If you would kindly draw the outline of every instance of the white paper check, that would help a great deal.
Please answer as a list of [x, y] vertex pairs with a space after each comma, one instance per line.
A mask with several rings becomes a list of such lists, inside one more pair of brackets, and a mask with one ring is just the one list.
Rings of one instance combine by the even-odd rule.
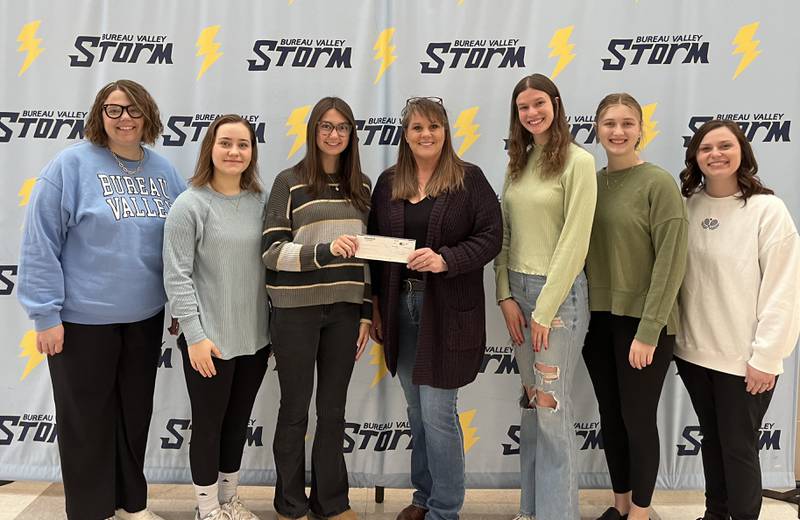
[[358, 247], [355, 257], [368, 260], [374, 260], [390, 262], [407, 263], [409, 255], [416, 249], [416, 241], [411, 239], [389, 237], [373, 235], [355, 235], [358, 242]]

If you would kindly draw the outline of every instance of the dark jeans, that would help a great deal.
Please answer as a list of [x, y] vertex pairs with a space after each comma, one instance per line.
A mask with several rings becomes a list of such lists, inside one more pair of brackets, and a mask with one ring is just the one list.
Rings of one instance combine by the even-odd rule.
[[[347, 391], [353, 369], [359, 328], [360, 306], [352, 303], [337, 303], [295, 308], [273, 308], [270, 324], [272, 340], [281, 391], [281, 396], [273, 448], [277, 477], [274, 507], [280, 515], [298, 519], [310, 510], [319, 516], [333, 516], [349, 509], [347, 470], [343, 454], [345, 410]], [[305, 438], [308, 421], [308, 411], [314, 387], [315, 368], [317, 379], [316, 406], [317, 418], [312, 450], [310, 498], [305, 495]]]
[[700, 423], [703, 467], [705, 479], [706, 510], [704, 518], [708, 520], [756, 520], [759, 516], [762, 500], [762, 488], [758, 444], [759, 430], [773, 394], [773, 390], [754, 395], [747, 392], [744, 377], [720, 372], [694, 364], [676, 357], [678, 372], [687, 389]]
[[113, 516], [115, 509], [122, 508], [129, 512], [136, 512], [146, 508], [147, 486], [143, 471], [144, 458], [153, 404], [153, 393], [163, 330], [164, 310], [154, 316], [139, 322], [103, 325], [87, 325], [64, 323], [64, 345], [61, 354], [48, 356], [56, 413], [58, 442], [66, 502], [67, 517], [71, 520], [98, 520]]
[[651, 365], [639, 370], [632, 367], [628, 360], [631, 345], [639, 323], [639, 318], [613, 315], [608, 312], [592, 311], [583, 354], [599, 406], [604, 451], [614, 492], [620, 494], [632, 491], [632, 502], [639, 507], [646, 507], [650, 505], [660, 462], [660, 448], [657, 424], [657, 410], [665, 377], [673, 355], [675, 338], [662, 329]]
[[205, 378], [191, 366], [185, 338], [182, 333], [176, 342], [182, 353], [184, 375], [191, 403], [192, 417], [192, 431], [189, 452], [193, 484], [207, 486], [218, 482], [218, 472], [232, 473], [239, 470], [248, 426], [253, 405], [267, 369], [270, 347], [262, 348], [252, 355], [245, 355], [226, 360], [212, 358], [217, 374], [210, 378]]

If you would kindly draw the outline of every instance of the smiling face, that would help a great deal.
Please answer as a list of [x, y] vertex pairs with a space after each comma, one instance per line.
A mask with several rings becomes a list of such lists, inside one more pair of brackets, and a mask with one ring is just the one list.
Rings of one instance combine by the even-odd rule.
[[624, 104], [616, 104], [608, 107], [602, 114], [597, 123], [597, 138], [609, 156], [624, 157], [635, 154], [635, 148], [641, 137], [642, 131], [639, 114], [632, 108]]
[[445, 129], [441, 122], [430, 119], [424, 115], [417, 112], [412, 114], [406, 127], [404, 133], [404, 137], [416, 161], [430, 161], [437, 162], [441, 154], [445, 139]]
[[[349, 125], [348, 119], [337, 110], [332, 108], [323, 114], [316, 129], [316, 143], [324, 164], [326, 157], [331, 158], [337, 158], [348, 146], [350, 137], [349, 132], [341, 133], [335, 128], [341, 125]], [[333, 127], [329, 133], [324, 132], [322, 123], [328, 123]]]
[[217, 129], [211, 154], [214, 172], [214, 177], [240, 177], [250, 164], [252, 156], [252, 146], [250, 132], [242, 122], [221, 124]]
[[529, 88], [519, 93], [516, 99], [517, 114], [520, 122], [525, 129], [534, 136], [534, 144], [543, 144], [547, 142], [549, 138], [549, 131], [554, 119], [554, 108], [553, 101], [547, 93], [531, 88]]
[[698, 148], [696, 159], [698, 165], [707, 183], [722, 182], [731, 182], [736, 183], [736, 176], [741, 164], [742, 150], [736, 137], [728, 128], [722, 127], [710, 131], [704, 136]]
[[[119, 118], [115, 119], [110, 118], [103, 112], [102, 116], [104, 129], [108, 137], [108, 145], [111, 150], [129, 156], [131, 155], [130, 151], [139, 148], [142, 138], [146, 121], [144, 117], [133, 119], [126, 109]], [[103, 104], [115, 104], [123, 106], [130, 106], [132, 103], [127, 95], [121, 90], [114, 90], [108, 96]]]

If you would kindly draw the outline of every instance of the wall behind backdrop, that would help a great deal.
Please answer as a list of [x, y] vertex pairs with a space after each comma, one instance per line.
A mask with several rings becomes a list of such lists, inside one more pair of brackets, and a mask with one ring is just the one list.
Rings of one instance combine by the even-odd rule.
[[[502, 187], [511, 90], [520, 78], [536, 71], [552, 76], [562, 92], [573, 135], [604, 166], [604, 155], [591, 125], [597, 102], [607, 93], [625, 90], [643, 104], [646, 134], [643, 157], [678, 175], [688, 139], [703, 122], [717, 116], [738, 120], [754, 146], [764, 179], [785, 201], [796, 218], [800, 213], [800, 188], [796, 170], [800, 151], [792, 142], [792, 123], [800, 104], [800, 64], [788, 54], [797, 42], [784, 23], [800, 17], [800, 4], [791, 0], [751, 1], [565, 0], [557, 3], [540, 0], [351, 0], [173, 1], [106, 2], [54, 0], [0, 3], [0, 161], [3, 188], [0, 192], [0, 330], [0, 479], [60, 479], [50, 380], [43, 356], [36, 353], [32, 325], [14, 298], [19, 246], [26, 204], [38, 173], [58, 151], [82, 138], [84, 118], [99, 87], [113, 79], [128, 78], [144, 83], [160, 105], [166, 130], [155, 147], [189, 177], [205, 130], [216, 114], [236, 112], [249, 118], [258, 133], [262, 178], [269, 187], [276, 173], [299, 160], [305, 152], [305, 126], [311, 107], [323, 95], [338, 95], [349, 101], [356, 114], [364, 171], [374, 179], [395, 160], [400, 134], [398, 117], [407, 97], [418, 95], [443, 96], [459, 156], [482, 167], [497, 192]], [[459, 409], [465, 437], [468, 484], [473, 487], [514, 487], [518, 485], [519, 378], [505, 326], [494, 302], [493, 272], [487, 267], [488, 344], [481, 375], [460, 393]], [[386, 374], [380, 346], [371, 344], [357, 366], [349, 392], [345, 449], [353, 486], [408, 486], [410, 436], [400, 384]], [[191, 422], [180, 358], [172, 337], [164, 336], [146, 464], [150, 481], [189, 481], [188, 456]], [[662, 460], [657, 484], [668, 488], [702, 486], [699, 427], [684, 390], [673, 370], [667, 379], [659, 412]], [[798, 388], [797, 353], [787, 363], [760, 433], [764, 486], [792, 486]], [[243, 466], [244, 482], [275, 482], [271, 450], [279, 393], [276, 373], [270, 369], [254, 409]], [[576, 408], [575, 441], [584, 487], [608, 486], [595, 400], [583, 365], [574, 384]]]

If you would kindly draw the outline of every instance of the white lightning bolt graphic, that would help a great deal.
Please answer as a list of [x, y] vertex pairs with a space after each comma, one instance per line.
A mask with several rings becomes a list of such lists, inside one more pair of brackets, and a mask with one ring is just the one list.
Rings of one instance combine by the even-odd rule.
[[731, 43], [737, 45], [731, 55], [742, 54], [742, 57], [736, 70], [733, 76], [734, 81], [763, 51], [756, 50], [761, 40], [754, 40], [756, 32], [761, 22], [755, 22], [741, 27], [734, 38]]
[[296, 135], [295, 140], [287, 156], [287, 159], [293, 156], [306, 142], [306, 119], [311, 109], [311, 105], [307, 105], [294, 109], [288, 118], [285, 126], [290, 127], [286, 134], [288, 136]]
[[32, 330], [28, 330], [19, 344], [21, 351], [18, 357], [21, 358], [28, 358], [24, 369], [20, 381], [24, 380], [34, 368], [36, 368], [46, 357], [46, 355], [39, 353], [36, 348], [36, 333]]
[[658, 121], [653, 120], [654, 113], [657, 107], [657, 103], [653, 103], [642, 106], [643, 118], [643, 134], [639, 149], [642, 150], [660, 134], [660, 130], [656, 130], [658, 123]]
[[385, 363], [384, 353], [382, 345], [373, 342], [370, 352], [371, 359], [369, 364], [372, 365], [377, 366], [377, 370], [371, 383], [370, 388], [375, 387], [388, 373], [388, 369]]
[[201, 32], [196, 42], [197, 51], [196, 56], [205, 56], [196, 80], [199, 80], [204, 74], [224, 53], [218, 52], [221, 47], [220, 43], [213, 41], [220, 29], [220, 25], [205, 27]]
[[17, 52], [27, 52], [25, 59], [18, 73], [19, 78], [45, 49], [39, 47], [43, 40], [40, 38], [35, 38], [35, 34], [41, 24], [41, 20], [35, 20], [23, 26], [18, 36], [16, 41], [21, 43]]
[[577, 56], [572, 52], [576, 45], [568, 42], [574, 29], [573, 25], [556, 30], [548, 45], [552, 50], [549, 55], [549, 58], [558, 57], [558, 61], [551, 74], [551, 79], [555, 79], [566, 66]]
[[398, 58], [393, 54], [397, 47], [389, 43], [394, 34], [396, 29], [392, 27], [386, 29], [380, 33], [373, 47], [376, 53], [373, 59], [376, 60], [382, 60], [381, 65], [373, 84], [377, 84], [380, 80], [384, 73], [394, 62]]
[[458, 117], [454, 126], [457, 130], [454, 137], [465, 137], [457, 153], [460, 157], [477, 141], [480, 136], [477, 132], [480, 125], [473, 122], [476, 115], [479, 110], [479, 106], [475, 106], [461, 112]]

